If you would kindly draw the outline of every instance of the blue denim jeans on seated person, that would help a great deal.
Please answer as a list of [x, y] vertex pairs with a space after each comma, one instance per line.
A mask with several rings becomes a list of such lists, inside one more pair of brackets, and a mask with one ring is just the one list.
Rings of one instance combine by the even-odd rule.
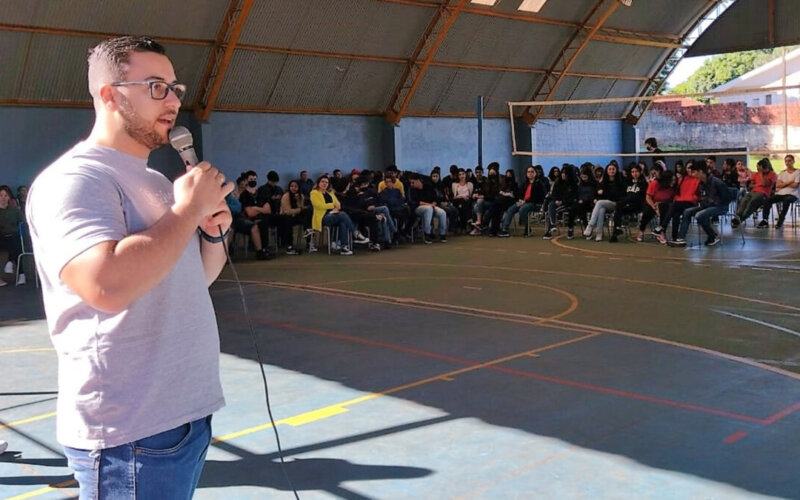
[[536, 209], [534, 203], [527, 202], [521, 205], [518, 202], [511, 205], [506, 211], [503, 217], [501, 228], [504, 231], [508, 231], [515, 214], [519, 213], [519, 224], [523, 226], [527, 232], [529, 221], [529, 214]]
[[710, 218], [723, 215], [727, 213], [728, 205], [720, 206], [703, 207], [697, 206], [687, 208], [683, 213], [679, 230], [678, 238], [685, 239], [692, 217], [694, 217], [710, 239], [718, 235], [711, 227]]
[[329, 212], [322, 218], [322, 225], [325, 226], [338, 227], [339, 231], [338, 230], [339, 243], [341, 247], [347, 247], [349, 244], [349, 238], [351, 233], [355, 233], [356, 229], [355, 225], [347, 214], [343, 212]]
[[191, 499], [200, 477], [211, 438], [211, 415], [141, 440], [102, 450], [82, 450], [64, 447], [66, 457], [80, 488], [80, 500], [131, 498], [143, 500], [158, 499], [187, 500]]
[[447, 217], [446, 213], [442, 208], [429, 205], [420, 205], [415, 209], [415, 213], [417, 216], [422, 218], [424, 234], [430, 235], [432, 231], [432, 220], [434, 216], [438, 219], [439, 226], [438, 227], [440, 235], [446, 235], [447, 229]]

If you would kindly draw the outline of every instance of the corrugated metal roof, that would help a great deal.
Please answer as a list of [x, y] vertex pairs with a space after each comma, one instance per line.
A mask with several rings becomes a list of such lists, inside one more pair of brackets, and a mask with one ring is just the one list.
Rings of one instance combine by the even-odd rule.
[[100, 41], [87, 38], [36, 34], [32, 36], [28, 50], [27, 64], [24, 69], [22, 84], [19, 90], [18, 98], [28, 100], [38, 99], [52, 101], [86, 102], [91, 100], [88, 89], [86, 70], [87, 50]]
[[622, 45], [599, 41], [591, 41], [577, 59], [572, 67], [572, 71], [577, 72], [635, 76], [648, 76], [656, 60], [663, 56], [664, 50], [659, 48], [634, 45]]
[[800, 3], [796, 0], [774, 0], [775, 10], [773, 19], [774, 25], [773, 41], [769, 34], [770, 14], [766, 0], [738, 0], [723, 13], [696, 41], [685, 55], [689, 57], [737, 51], [760, 49], [775, 46], [791, 45], [800, 43], [800, 28], [797, 23], [800, 16]]
[[386, 4], [372, 0], [307, 0], [287, 2], [256, 2], [240, 37], [240, 43], [244, 44], [293, 49], [394, 57], [407, 57], [414, 49], [432, 14], [432, 9], [396, 4]]
[[[245, 22], [230, 64], [221, 74], [222, 86], [216, 103], [217, 107], [261, 110], [276, 109], [300, 112], [382, 113], [390, 104], [398, 84], [408, 90], [418, 83], [406, 113], [456, 115], [474, 112], [476, 95], [484, 95], [486, 113], [506, 113], [506, 101], [529, 101], [544, 72], [555, 64], [577, 26], [597, 4], [597, 0], [549, 1], [538, 15], [517, 12], [520, 0], [501, 0], [495, 7], [481, 8], [468, 2], [447, 33], [442, 34], [442, 21], [431, 34], [423, 56], [441, 33], [443, 39], [430, 65], [416, 82], [421, 66], [402, 82], [403, 70], [437, 11], [439, 0], [256, 0]], [[0, 1], [0, 46], [5, 64], [0, 69], [0, 98], [10, 100], [87, 102], [89, 98], [85, 82], [85, 53], [105, 33], [143, 33], [170, 40], [167, 49], [179, 78], [190, 87], [185, 103], [193, 104], [206, 82], [202, 81], [219, 28], [225, 25], [229, 3], [216, 0], [165, 3], [154, 0], [89, 2], [92, 10], [76, 8], [76, 3], [48, 0]], [[650, 79], [672, 48], [593, 40], [586, 45], [552, 99], [636, 95], [643, 91], [644, 81], [615, 80], [615, 74]], [[709, 0], [633, 0], [633, 7], [618, 6], [598, 35], [614, 34], [648, 44], [651, 39], [676, 40], [685, 36], [700, 13], [709, 8]], [[748, 29], [727, 30], [720, 36], [729, 44], [764, 34], [750, 25], [764, 18], [763, 3], [753, 0], [739, 0], [729, 12], [738, 8], [747, 15]], [[775, 35], [797, 34], [798, 1], [776, 0]], [[590, 115], [616, 111], [617, 105], [591, 111]], [[615, 0], [604, 0], [597, 14], [607, 11]], [[587, 77], [604, 74], [610, 78]]]
[[220, 107], [232, 107], [239, 106], [247, 108], [267, 107], [269, 99], [284, 63], [289, 56], [281, 54], [247, 51], [236, 51], [234, 54], [220, 90], [219, 96], [217, 101]]
[[0, 32], [0, 47], [3, 47], [3, 64], [0, 64], [0, 99], [14, 99], [18, 98], [18, 89], [21, 84], [28, 54], [28, 47], [34, 35], [26, 33]]
[[464, 63], [535, 68], [546, 68], [550, 66], [553, 52], [558, 51], [571, 34], [570, 29], [559, 26], [536, 24], [522, 21], [506, 19], [494, 19], [489, 17], [470, 14], [463, 14], [458, 18], [436, 55], [437, 60], [465, 62]]
[[606, 27], [629, 31], [637, 31], [669, 35], [681, 34], [683, 30], [689, 29], [688, 20], [693, 19], [704, 11], [708, 6], [708, 2], [698, 2], [694, 0], [634, 0], [630, 7], [620, 5], [605, 24]]
[[485, 96], [484, 107], [485, 113], [508, 113], [508, 102], [521, 100], [517, 96], [524, 95], [539, 82], [543, 75], [537, 74], [532, 74], [508, 72], [502, 72], [493, 92], [489, 95]]
[[201, 39], [214, 40], [229, 3], [216, 0], [192, 0], [191, 5], [185, 2], [167, 2], [148, 0], [141, 1], [119, 0], [87, 1], [82, 2], [43, 0], [0, 0], [0, 23], [74, 30], [124, 34], [136, 34], [166, 37]]

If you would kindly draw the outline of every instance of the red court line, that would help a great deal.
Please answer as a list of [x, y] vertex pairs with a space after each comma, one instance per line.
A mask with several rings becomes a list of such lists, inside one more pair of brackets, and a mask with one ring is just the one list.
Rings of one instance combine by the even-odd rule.
[[799, 402], [771, 416], [764, 420], [764, 425], [770, 425], [782, 419], [799, 410], [800, 410], [800, 402]]
[[727, 444], [732, 444], [747, 436], [747, 432], [741, 431], [738, 432], [733, 434], [725, 438], [724, 441]]
[[[629, 399], [644, 401], [671, 407], [720, 416], [742, 421], [767, 425], [799, 409], [800, 402], [766, 419], [748, 416], [722, 410], [669, 400], [646, 395], [578, 382], [499, 366], [487, 366], [486, 369], [566, 386], [574, 387], [594, 392], [613, 395]], [[276, 322], [260, 318], [253, 318], [257, 322], [278, 328], [332, 338], [358, 344], [368, 345], [451, 362], [468, 366], [475, 366], [483, 363], [480, 363], [390, 343], [381, 342], [323, 330], [313, 329], [287, 323]], [[217, 314], [230, 319], [237, 319], [235, 315], [224, 313]]]

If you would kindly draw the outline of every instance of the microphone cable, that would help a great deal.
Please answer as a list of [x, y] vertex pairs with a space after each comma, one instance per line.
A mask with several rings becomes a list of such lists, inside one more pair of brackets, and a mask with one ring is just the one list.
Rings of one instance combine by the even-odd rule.
[[227, 262], [232, 272], [239, 291], [242, 306], [252, 340], [258, 363], [260, 368], [264, 389], [268, 415], [272, 426], [277, 446], [281, 469], [286, 480], [293, 493], [296, 500], [299, 500], [299, 495], [286, 470], [286, 465], [278, 431], [273, 416], [270, 403], [268, 385], [264, 367], [258, 343], [258, 338], [255, 332], [246, 302], [244, 290], [230, 255], [227, 243], [225, 240], [221, 225], [218, 226], [221, 242], [226, 256]]

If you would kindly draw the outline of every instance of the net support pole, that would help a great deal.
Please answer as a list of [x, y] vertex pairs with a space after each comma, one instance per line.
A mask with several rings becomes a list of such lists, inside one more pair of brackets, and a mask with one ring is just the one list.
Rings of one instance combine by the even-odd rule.
[[484, 117], [483, 108], [484, 108], [483, 103], [483, 96], [478, 96], [476, 102], [478, 122], [478, 165], [483, 167], [483, 121]]

